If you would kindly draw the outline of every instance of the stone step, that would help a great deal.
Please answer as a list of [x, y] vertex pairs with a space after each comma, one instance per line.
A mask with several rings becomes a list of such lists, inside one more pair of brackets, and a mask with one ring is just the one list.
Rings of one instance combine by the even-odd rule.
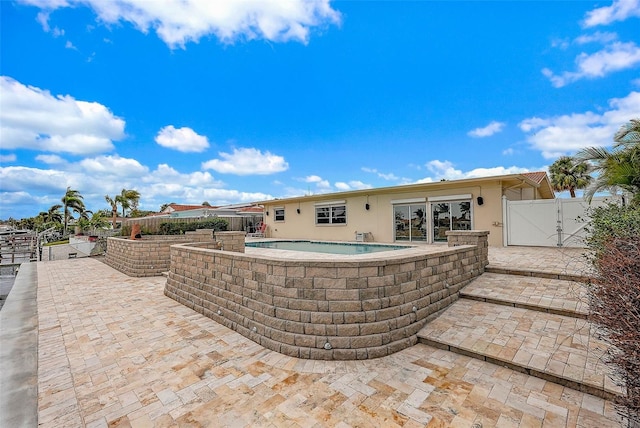
[[594, 328], [587, 320], [525, 309], [465, 299], [460, 299], [422, 329], [418, 335], [419, 341], [429, 345], [500, 365], [574, 389], [607, 399], [612, 399], [623, 392], [608, 377], [608, 368], [603, 361], [603, 356], [609, 344], [595, 337]]
[[476, 300], [528, 309], [585, 319], [588, 315], [588, 299], [586, 285], [581, 282], [526, 276], [518, 276], [494, 273], [485, 273], [468, 284], [460, 293], [461, 297]]
[[526, 267], [512, 267], [488, 264], [485, 268], [485, 272], [491, 273], [511, 275], [525, 276], [550, 279], [555, 279], [571, 281], [585, 282], [589, 281], [590, 277], [589, 275], [579, 273], [562, 271], [538, 270]]
[[554, 279], [577, 280], [593, 275], [593, 267], [588, 256], [589, 250], [582, 248], [554, 247], [526, 247], [511, 246], [507, 247], [495, 247], [490, 249], [488, 272], [541, 277]]

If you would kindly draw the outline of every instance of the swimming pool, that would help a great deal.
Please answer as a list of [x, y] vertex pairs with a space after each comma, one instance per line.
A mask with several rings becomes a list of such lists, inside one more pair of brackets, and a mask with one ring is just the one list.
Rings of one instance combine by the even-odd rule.
[[298, 240], [294, 241], [288, 240], [284, 241], [247, 242], [246, 247], [275, 249], [334, 254], [345, 255], [355, 255], [397, 250], [411, 248], [407, 246], [357, 243], [326, 242], [318, 241], [308, 241]]

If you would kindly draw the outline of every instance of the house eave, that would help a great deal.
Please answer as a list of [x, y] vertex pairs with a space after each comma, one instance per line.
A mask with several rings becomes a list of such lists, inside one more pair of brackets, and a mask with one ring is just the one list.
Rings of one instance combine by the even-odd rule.
[[[305, 195], [296, 197], [282, 198], [254, 202], [254, 205], [262, 206], [267, 205], [296, 203], [314, 200], [314, 201], [336, 199], [341, 199], [349, 197], [370, 196], [392, 192], [406, 193], [418, 191], [435, 191], [448, 188], [465, 187], [498, 181], [502, 183], [504, 187], [527, 185], [537, 189], [541, 189], [545, 188], [539, 183], [521, 174], [511, 174], [507, 175], [494, 176], [432, 182], [383, 187], [322, 194]], [[547, 198], [554, 198], [554, 193], [542, 192], [540, 193], [547, 193]], [[549, 181], [543, 179], [543, 183]]]

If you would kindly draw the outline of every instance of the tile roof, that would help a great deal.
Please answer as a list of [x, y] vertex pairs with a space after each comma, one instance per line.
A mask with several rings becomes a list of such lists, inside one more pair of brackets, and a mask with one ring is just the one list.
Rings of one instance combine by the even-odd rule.
[[547, 173], [543, 171], [542, 172], [538, 172], [522, 173], [523, 176], [525, 176], [538, 184], [542, 182], [547, 175]]
[[175, 211], [182, 211], [205, 208], [212, 209], [219, 208], [215, 206], [197, 205], [190, 205], [174, 204], [170, 204], [169, 207], [170, 207]]

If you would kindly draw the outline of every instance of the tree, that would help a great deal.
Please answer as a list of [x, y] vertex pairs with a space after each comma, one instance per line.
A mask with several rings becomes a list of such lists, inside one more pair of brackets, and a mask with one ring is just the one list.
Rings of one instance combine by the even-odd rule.
[[591, 162], [592, 171], [599, 173], [597, 177], [585, 193], [586, 198], [590, 201], [597, 192], [608, 190], [613, 193], [619, 188], [630, 193], [633, 197], [633, 203], [640, 204], [640, 119], [633, 119], [628, 123], [623, 125], [614, 136], [614, 144], [611, 150], [604, 147], [587, 147], [576, 154], [576, 158], [581, 161]]
[[573, 158], [568, 156], [562, 156], [555, 161], [549, 168], [551, 179], [551, 183], [553, 190], [559, 192], [568, 190], [572, 198], [576, 198], [575, 189], [585, 189], [593, 179], [589, 174], [590, 167], [588, 163], [584, 161], [577, 161]]
[[170, 206], [171, 205], [176, 203], [174, 202], [169, 202], [171, 203], [166, 203], [161, 206], [160, 208], [160, 212], [162, 212]]
[[122, 208], [122, 214], [125, 218], [127, 209], [136, 209], [140, 198], [140, 194], [138, 191], [130, 189], [122, 189], [121, 194], [115, 197], [116, 202], [119, 203]]
[[[91, 228], [95, 229], [102, 228], [108, 224], [108, 221], [104, 215], [103, 211], [99, 211], [93, 214], [89, 217], [88, 215], [81, 217], [78, 223], [82, 228], [84, 230]], [[87, 211], [84, 213], [91, 213], [91, 211]]]
[[63, 221], [63, 217], [60, 211], [62, 207], [62, 205], [58, 204], [54, 204], [56, 205], [51, 206], [47, 212], [43, 213], [44, 214], [43, 218], [46, 223], [60, 223], [60, 225]]
[[66, 235], [67, 231], [68, 220], [72, 217], [70, 210], [79, 213], [79, 214], [85, 211], [85, 207], [84, 203], [83, 198], [79, 191], [67, 187], [65, 194], [61, 200], [63, 203], [64, 208], [63, 212], [64, 216], [64, 223], [63, 234]]
[[111, 198], [109, 195], [105, 195], [105, 199], [108, 204], [110, 205], [111, 209], [112, 225], [113, 229], [116, 229], [117, 224], [116, 226], [118, 212], [118, 208], [117, 195], [115, 198]]

